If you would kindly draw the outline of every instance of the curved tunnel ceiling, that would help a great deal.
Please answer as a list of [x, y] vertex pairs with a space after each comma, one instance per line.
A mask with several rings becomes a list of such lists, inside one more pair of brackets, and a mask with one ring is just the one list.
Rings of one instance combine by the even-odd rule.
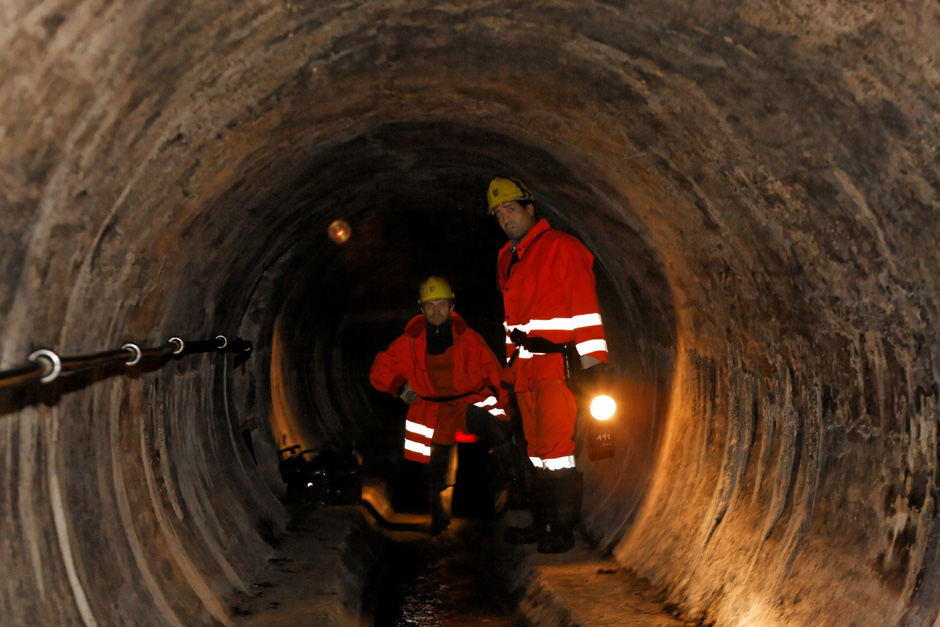
[[[724, 624], [863, 624], [875, 615], [886, 624], [931, 624], [938, 615], [937, 439], [938, 137], [940, 9], [931, 4], [832, 2], [696, 3], [451, 3], [207, 4], [73, 2], [7, 3], [0, 12], [0, 175], [3, 344], [0, 367], [11, 367], [40, 345], [71, 355], [137, 341], [236, 333], [253, 338], [260, 349], [245, 376], [200, 357], [135, 377], [107, 379], [33, 403], [9, 403], [0, 417], [4, 456], [0, 560], [16, 575], [0, 599], [0, 615], [48, 624], [227, 622], [226, 601], [251, 579], [285, 517], [237, 435], [244, 427], [263, 432], [276, 397], [315, 417], [308, 438], [370, 427], [365, 384], [354, 380], [373, 345], [366, 344], [326, 380], [316, 378], [330, 335], [362, 337], [371, 320], [407, 315], [415, 284], [444, 250], [465, 306], [485, 326], [499, 233], [481, 214], [486, 179], [511, 172], [535, 189], [550, 220], [583, 239], [597, 257], [605, 318], [613, 331], [616, 364], [639, 407], [618, 429], [618, 459], [586, 465], [585, 527], [624, 564], [663, 587], [688, 616]], [[340, 249], [324, 238], [327, 223], [338, 216], [350, 220], [355, 237]], [[311, 383], [324, 385], [330, 402], [300, 392]], [[415, 253], [401, 267], [389, 265], [404, 251]], [[280, 328], [286, 353], [274, 354]]]

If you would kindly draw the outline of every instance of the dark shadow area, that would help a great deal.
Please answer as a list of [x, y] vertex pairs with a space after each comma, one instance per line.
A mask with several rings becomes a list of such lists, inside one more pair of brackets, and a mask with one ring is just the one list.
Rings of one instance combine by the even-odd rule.
[[373, 610], [375, 627], [489, 625], [495, 627], [522, 627], [528, 624], [518, 609], [518, 600], [506, 587], [508, 583], [505, 573], [496, 572], [489, 552], [480, 548], [485, 541], [486, 527], [468, 525], [460, 533], [433, 539], [421, 538], [388, 541], [386, 546], [387, 562], [376, 589], [378, 593]]

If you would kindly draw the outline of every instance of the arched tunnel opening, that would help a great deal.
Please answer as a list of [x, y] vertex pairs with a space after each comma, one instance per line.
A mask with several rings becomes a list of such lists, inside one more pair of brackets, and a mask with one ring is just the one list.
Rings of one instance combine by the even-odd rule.
[[[11, 2], [0, 13], [0, 249], [1, 370], [13, 371], [38, 348], [76, 356], [135, 342], [148, 346], [218, 335], [251, 339], [254, 353], [243, 366], [215, 354], [199, 354], [145, 368], [119, 368], [0, 396], [2, 615], [8, 624], [234, 624], [233, 605], [259, 575], [290, 520], [279, 499], [278, 449], [353, 446], [377, 474], [398, 472], [400, 406], [369, 389], [368, 364], [415, 312], [416, 285], [430, 273], [451, 278], [459, 310], [499, 353], [502, 336], [494, 257], [505, 237], [484, 210], [488, 178], [505, 173], [527, 181], [552, 225], [579, 237], [595, 256], [599, 298], [626, 411], [615, 426], [616, 457], [595, 463], [578, 453], [585, 478], [583, 533], [621, 567], [647, 579], [682, 617], [716, 625], [931, 625], [938, 619], [937, 433], [938, 167], [937, 7], [928, 3], [759, 2], [741, 6], [716, 3], [517, 2], [280, 4], [260, 1], [235, 5], [84, 2]], [[329, 241], [326, 227], [339, 217], [353, 229], [345, 245]]]
[[[417, 285], [430, 275], [445, 275], [457, 291], [457, 311], [486, 338], [493, 351], [504, 351], [501, 298], [496, 282], [495, 255], [506, 237], [480, 207], [481, 193], [492, 174], [510, 166], [487, 156], [494, 148], [527, 165], [536, 179], [551, 180], [557, 197], [540, 198], [540, 210], [556, 226], [587, 239], [596, 253], [598, 291], [603, 313], [610, 321], [609, 346], [621, 358], [616, 361], [630, 406], [621, 425], [623, 442], [635, 451], [618, 460], [633, 465], [625, 474], [612, 463], [601, 465], [592, 488], [607, 493], [618, 480], [628, 493], [622, 511], [607, 507], [597, 516], [620, 520], [636, 504], [649, 477], [663, 423], [675, 346], [673, 313], [668, 287], [652, 250], [622, 217], [623, 206], [605, 205], [549, 155], [501, 136], [458, 125], [395, 125], [375, 130], [329, 152], [323, 161], [344, 164], [342, 175], [326, 184], [349, 196], [317, 216], [292, 254], [292, 268], [278, 271], [277, 281], [257, 294], [259, 309], [276, 313], [261, 334], [271, 334], [272, 373], [263, 397], [272, 396], [271, 418], [278, 448], [300, 443], [303, 449], [331, 446], [351, 447], [366, 455], [366, 461], [396, 456], [393, 466], [400, 465], [400, 450], [388, 443], [402, 440], [402, 404], [370, 388], [367, 375], [374, 356], [391, 342], [417, 312]], [[326, 223], [335, 217], [347, 220], [354, 236], [340, 245], [328, 240]], [[325, 169], [316, 163], [310, 174], [311, 185], [323, 184], [315, 174]], [[590, 206], [595, 210], [585, 217], [569, 207]], [[619, 532], [609, 529], [610, 542]]]

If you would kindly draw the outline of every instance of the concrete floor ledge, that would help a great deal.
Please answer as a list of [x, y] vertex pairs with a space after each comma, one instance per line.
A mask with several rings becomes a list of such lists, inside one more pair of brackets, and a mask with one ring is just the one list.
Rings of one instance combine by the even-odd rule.
[[240, 599], [234, 609], [237, 627], [266, 627], [289, 626], [346, 627], [371, 624], [363, 604], [369, 577], [382, 553], [380, 537], [369, 528], [365, 514], [359, 507], [343, 506], [300, 510], [265, 570], [250, 587], [251, 593]]
[[673, 617], [665, 610], [655, 588], [611, 560], [600, 557], [585, 547], [578, 546], [567, 554], [556, 556], [533, 555], [532, 566], [525, 595], [519, 608], [533, 627], [589, 627], [612, 626], [648, 627], [679, 627], [692, 624]]

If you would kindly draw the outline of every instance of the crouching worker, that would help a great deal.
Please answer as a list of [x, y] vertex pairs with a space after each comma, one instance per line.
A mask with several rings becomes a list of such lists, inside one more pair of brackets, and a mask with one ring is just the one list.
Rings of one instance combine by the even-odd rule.
[[509, 407], [508, 392], [501, 386], [501, 365], [481, 336], [470, 328], [454, 310], [454, 294], [448, 282], [441, 277], [430, 277], [420, 285], [418, 302], [422, 313], [408, 322], [403, 333], [387, 349], [376, 356], [370, 372], [370, 382], [376, 389], [398, 396], [409, 405], [406, 421], [404, 453], [406, 459], [426, 464], [433, 534], [438, 534], [449, 526], [457, 463], [455, 442], [467, 433], [478, 437], [490, 452], [490, 460], [498, 483], [505, 485], [508, 481], [512, 456], [507, 411]]

